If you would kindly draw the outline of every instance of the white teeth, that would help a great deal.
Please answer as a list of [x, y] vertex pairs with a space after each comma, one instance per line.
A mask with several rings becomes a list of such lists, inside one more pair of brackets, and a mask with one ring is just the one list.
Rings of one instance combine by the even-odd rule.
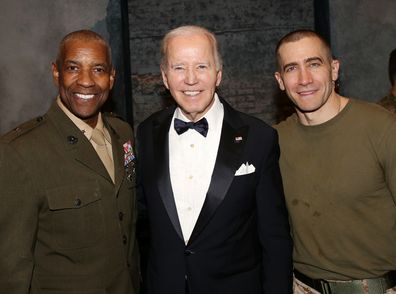
[[184, 94], [190, 96], [195, 96], [199, 94], [201, 92], [199, 91], [184, 91]]
[[76, 96], [82, 99], [87, 100], [91, 99], [95, 96], [93, 94], [89, 94], [89, 95], [84, 94], [76, 93]]

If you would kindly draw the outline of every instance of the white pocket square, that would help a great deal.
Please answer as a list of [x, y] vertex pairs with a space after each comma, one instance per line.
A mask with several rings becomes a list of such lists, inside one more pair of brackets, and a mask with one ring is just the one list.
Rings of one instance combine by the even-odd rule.
[[243, 163], [235, 173], [235, 176], [240, 176], [250, 174], [255, 172], [255, 168], [254, 165], [250, 164], [247, 162], [245, 163]]

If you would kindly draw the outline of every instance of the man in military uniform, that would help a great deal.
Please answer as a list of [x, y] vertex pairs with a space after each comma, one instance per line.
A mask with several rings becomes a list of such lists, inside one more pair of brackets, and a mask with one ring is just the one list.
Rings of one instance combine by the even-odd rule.
[[0, 293], [14, 294], [31, 293], [137, 294], [139, 281], [138, 255], [135, 234], [136, 210], [133, 141], [132, 131], [129, 125], [117, 118], [103, 114], [99, 111], [107, 99], [114, 82], [115, 72], [112, 66], [110, 48], [101, 36], [91, 31], [83, 30], [70, 33], [60, 43], [57, 60], [52, 66], [53, 78], [59, 89], [59, 95], [45, 115], [29, 121], [2, 137], [0, 145], [0, 199], [2, 204], [0, 208]]

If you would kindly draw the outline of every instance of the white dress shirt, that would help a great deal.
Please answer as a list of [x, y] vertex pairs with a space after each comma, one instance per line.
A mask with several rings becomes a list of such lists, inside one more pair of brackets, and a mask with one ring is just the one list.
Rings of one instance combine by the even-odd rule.
[[224, 113], [224, 107], [215, 93], [215, 101], [209, 110], [204, 116], [208, 122], [209, 129], [206, 138], [195, 130], [191, 129], [180, 135], [177, 134], [174, 128], [174, 117], [187, 122], [191, 120], [186, 118], [179, 108], [176, 109], [171, 124], [169, 134], [169, 160], [170, 178], [178, 215], [185, 243], [187, 244], [202, 208], [210, 183], [217, 155], [220, 139]]

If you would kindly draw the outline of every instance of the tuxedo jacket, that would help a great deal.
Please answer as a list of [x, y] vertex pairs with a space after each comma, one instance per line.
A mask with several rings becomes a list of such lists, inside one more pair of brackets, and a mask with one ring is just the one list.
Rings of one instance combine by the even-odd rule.
[[[268, 294], [272, 293], [281, 294], [291, 293], [292, 267], [292, 244], [278, 163], [279, 153], [277, 134], [275, 130], [261, 121], [232, 109], [223, 99], [224, 117], [219, 147], [210, 185], [200, 214], [186, 246], [183, 238], [171, 185], [169, 171], [168, 134], [175, 108], [169, 108], [154, 114], [140, 125], [137, 134], [138, 172], [143, 214], [147, 214], [150, 240], [147, 269], [146, 285], [149, 294], [217, 294], [221, 293], [234, 294]], [[236, 176], [236, 172], [243, 163], [255, 166], [255, 173]]]
[[133, 143], [131, 127], [117, 118], [103, 115], [104, 123], [110, 133], [115, 167], [115, 185], [112, 181], [105, 168], [90, 142], [56, 104], [54, 103], [46, 115], [30, 121], [22, 125], [1, 138], [0, 149], [0, 198], [1, 202], [0, 213], [0, 293], [15, 294], [137, 294], [139, 279], [138, 256], [135, 237], [136, 210], [135, 179], [132, 161], [125, 165], [123, 144], [127, 142]]

